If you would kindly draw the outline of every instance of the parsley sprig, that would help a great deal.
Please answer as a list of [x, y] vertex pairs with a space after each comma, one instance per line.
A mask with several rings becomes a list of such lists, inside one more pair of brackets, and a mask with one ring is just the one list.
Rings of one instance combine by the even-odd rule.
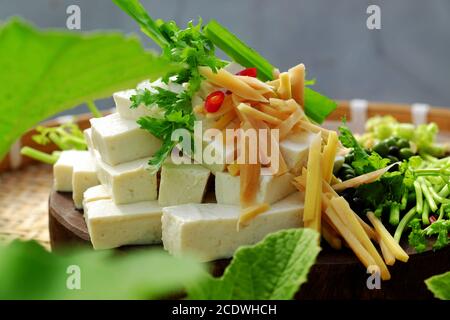
[[164, 110], [164, 115], [162, 119], [150, 117], [142, 117], [137, 121], [140, 126], [162, 140], [163, 144], [161, 148], [152, 158], [149, 163], [151, 171], [157, 171], [178, 142], [171, 139], [172, 132], [178, 129], [187, 129], [192, 135], [195, 118], [192, 107], [192, 97], [200, 88], [202, 77], [198, 70], [198, 66], [209, 66], [214, 72], [226, 64], [215, 56], [215, 48], [211, 41], [205, 37], [202, 31], [202, 20], [196, 24], [189, 22], [186, 29], [180, 29], [174, 21], [165, 22], [158, 20], [155, 24], [160, 35], [166, 40], [162, 48], [162, 55], [172, 61], [182, 63], [185, 67], [177, 73], [167, 73], [161, 80], [167, 84], [171, 81], [185, 86], [185, 90], [178, 94], [166, 89], [157, 87], [152, 90], [145, 89], [137, 91], [137, 94], [131, 97], [132, 109], [142, 105], [149, 107], [156, 106]]

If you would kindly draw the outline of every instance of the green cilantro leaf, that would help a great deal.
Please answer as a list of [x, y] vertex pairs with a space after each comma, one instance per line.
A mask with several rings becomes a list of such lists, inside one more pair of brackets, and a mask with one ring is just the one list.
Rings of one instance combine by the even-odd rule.
[[97, 33], [87, 34], [64, 31], [41, 31], [20, 20], [14, 19], [0, 26], [0, 136], [2, 137], [0, 145], [0, 159], [4, 156], [10, 146], [27, 130], [47, 118], [86, 102], [110, 96], [113, 92], [134, 86], [144, 79], [156, 79], [169, 72], [174, 72], [180, 69], [178, 65], [144, 50], [137, 38], [124, 36], [118, 33]]
[[427, 227], [424, 231], [425, 232], [427, 236], [436, 235], [437, 235], [437, 238], [433, 246], [433, 249], [437, 250], [445, 247], [449, 245], [450, 243], [448, 233], [449, 235], [450, 229], [450, 220], [438, 220]]
[[340, 134], [339, 138], [342, 144], [347, 148], [353, 149], [354, 157], [355, 160], [352, 162], [352, 166], [357, 174], [357, 175], [361, 175], [367, 173], [386, 167], [389, 163], [389, 159], [384, 159], [375, 152], [373, 152], [369, 155], [362, 147], [358, 142], [352, 133], [350, 129], [346, 126], [340, 126], [339, 129]]
[[439, 275], [434, 276], [425, 280], [425, 282], [429, 290], [433, 293], [435, 297], [444, 300], [450, 300], [450, 270], [449, 272]]
[[189, 299], [246, 299], [250, 300], [257, 299], [265, 300], [272, 299], [292, 299], [299, 288], [307, 279], [307, 275], [315, 260], [320, 250], [318, 243], [319, 237], [318, 233], [310, 229], [292, 229], [277, 232], [267, 236], [264, 240], [253, 246], [246, 246], [239, 249], [222, 277], [218, 279], [207, 277], [202, 281], [188, 286]]
[[409, 244], [413, 247], [414, 247], [417, 252], [422, 252], [426, 249], [427, 245], [427, 240], [426, 242], [425, 234], [421, 228], [421, 224], [420, 219], [417, 219], [417, 218], [412, 220], [409, 224], [412, 230], [408, 237]]
[[152, 92], [147, 89], [143, 89], [137, 90], [137, 93], [130, 98], [132, 102], [131, 108], [136, 108], [142, 104], [146, 106], [151, 106], [155, 104], [159, 107], [168, 110], [170, 110], [173, 105], [177, 102], [177, 94], [173, 92], [162, 88], [156, 87], [153, 89], [157, 92]]

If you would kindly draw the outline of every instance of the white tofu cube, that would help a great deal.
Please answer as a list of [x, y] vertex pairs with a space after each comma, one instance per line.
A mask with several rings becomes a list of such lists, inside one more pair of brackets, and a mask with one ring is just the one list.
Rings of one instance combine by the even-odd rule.
[[124, 204], [145, 201], [152, 201], [157, 199], [157, 174], [149, 172], [147, 164], [150, 158], [140, 159], [115, 166], [111, 166], [102, 161], [98, 155], [98, 151], [93, 151], [97, 154], [96, 159], [96, 166], [98, 177], [101, 182], [116, 204]]
[[169, 163], [163, 165], [161, 172], [161, 178], [158, 201], [161, 206], [166, 206], [190, 203], [201, 203], [203, 198], [210, 173], [209, 170], [197, 164], [182, 164], [178, 165]]
[[130, 108], [132, 103], [130, 98], [137, 93], [136, 90], [128, 90], [119, 92], [113, 94], [113, 98], [115, 102], [117, 112], [121, 118], [135, 121], [140, 118], [144, 116], [150, 116], [156, 118], [162, 118], [165, 111], [156, 105], [150, 106], [140, 105], [136, 108]]
[[111, 200], [100, 200], [86, 203], [84, 208], [85, 218], [92, 244], [95, 249], [111, 249], [126, 245], [135, 245], [156, 244], [161, 243], [161, 220], [162, 208], [158, 205], [157, 201], [136, 203], [124, 205], [117, 205]]
[[89, 128], [83, 131], [84, 135], [88, 148], [89, 152], [90, 151], [94, 148], [92, 140], [92, 130], [93, 129]]
[[111, 199], [111, 197], [104, 186], [102, 185], [98, 185], [89, 188], [84, 192], [83, 197], [83, 208], [87, 203], [99, 200]]
[[73, 168], [72, 181], [72, 187], [73, 191], [72, 196], [76, 208], [81, 209], [82, 207], [83, 195], [86, 190], [91, 187], [98, 185], [99, 181], [97, 177], [95, 162], [93, 158], [89, 152], [84, 152], [78, 156], [78, 159]]
[[91, 119], [92, 133], [92, 139], [93, 145], [99, 152], [103, 161], [110, 165], [116, 165], [127, 162], [146, 157], [151, 157], [161, 146], [161, 141], [146, 131], [140, 128], [138, 124], [132, 120], [123, 119], [116, 113], [102, 118], [95, 118]]
[[75, 164], [88, 155], [89, 155], [89, 151], [80, 151], [70, 150], [68, 151], [63, 151], [60, 156], [58, 160], [53, 167], [54, 185], [56, 191], [65, 192], [72, 192], [73, 190], [72, 182], [73, 170]]
[[[155, 104], [151, 106], [140, 105], [136, 108], [131, 109], [131, 97], [137, 93], [137, 90], [124, 90], [126, 91], [117, 92], [113, 94], [114, 102], [115, 100], [116, 110], [120, 115], [124, 119], [136, 120], [144, 116], [149, 116], [157, 118], [162, 118], [164, 115], [164, 110], [160, 108]], [[153, 92], [156, 92], [155, 87], [159, 87], [177, 93], [181, 92], [184, 88], [179, 84], [171, 82], [167, 85], [160, 80], [154, 82], [144, 81], [138, 85], [138, 89], [147, 89]]]
[[279, 143], [280, 150], [287, 165], [289, 169], [297, 167], [303, 162], [307, 162], [309, 147], [311, 142], [315, 135], [312, 133], [307, 132], [301, 133], [295, 133], [287, 137]]
[[[287, 173], [281, 176], [267, 175], [260, 176], [260, 185], [256, 197], [256, 203], [265, 203], [272, 204], [282, 199], [296, 191], [295, 187], [292, 184], [293, 174]], [[226, 172], [217, 172], [215, 176], [215, 188], [217, 203], [231, 205], [240, 205], [240, 176], [232, 176]]]
[[165, 249], [175, 256], [195, 255], [200, 261], [208, 261], [232, 257], [237, 248], [243, 245], [251, 245], [260, 241], [268, 234], [282, 229], [297, 228], [302, 226], [303, 203], [298, 192], [270, 206], [270, 210], [257, 216], [245, 227], [237, 231], [236, 227], [240, 213], [240, 206], [213, 204], [188, 204], [163, 208], [162, 227], [162, 238]]

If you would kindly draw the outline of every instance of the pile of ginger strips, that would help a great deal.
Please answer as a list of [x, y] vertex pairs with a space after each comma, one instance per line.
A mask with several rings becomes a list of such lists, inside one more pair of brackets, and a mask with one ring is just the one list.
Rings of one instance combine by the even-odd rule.
[[[284, 72], [274, 71], [275, 80], [264, 82], [254, 77], [235, 75], [224, 69], [213, 72], [209, 67], [199, 67], [200, 72], [206, 79], [209, 84], [219, 89], [226, 89], [228, 92], [220, 109], [214, 114], [206, 113], [201, 105], [195, 108], [195, 112], [203, 113], [215, 119], [213, 127], [223, 131], [230, 128], [237, 129], [267, 129], [270, 143], [277, 144], [292, 133], [305, 131], [315, 134], [309, 147], [308, 160], [299, 167], [289, 170], [277, 145], [273, 148], [278, 151], [278, 169], [273, 175], [282, 175], [290, 171], [296, 176], [292, 182], [300, 192], [300, 196], [304, 197], [303, 226], [318, 231], [333, 249], [341, 249], [343, 244], [347, 244], [367, 269], [377, 266], [383, 280], [391, 279], [387, 265], [392, 265], [398, 260], [405, 262], [410, 258], [371, 211], [367, 216], [373, 227], [364, 222], [350, 207], [347, 201], [335, 192], [348, 186], [333, 176], [333, 168], [336, 155], [342, 148], [336, 132], [325, 129], [311, 122], [304, 112], [305, 67], [302, 63]], [[240, 191], [241, 213], [237, 228], [245, 227], [253, 218], [269, 209], [269, 203], [255, 203], [262, 168], [269, 165], [260, 162], [236, 161], [227, 165], [228, 172], [234, 176], [240, 176]], [[237, 143], [237, 155], [242, 148], [249, 148], [248, 142], [244, 140]], [[259, 148], [259, 159], [267, 159], [268, 155], [263, 153], [263, 148]], [[272, 129], [278, 129], [278, 139], [273, 139]], [[383, 172], [367, 175], [372, 180]], [[376, 250], [375, 243], [381, 248], [381, 254]]]

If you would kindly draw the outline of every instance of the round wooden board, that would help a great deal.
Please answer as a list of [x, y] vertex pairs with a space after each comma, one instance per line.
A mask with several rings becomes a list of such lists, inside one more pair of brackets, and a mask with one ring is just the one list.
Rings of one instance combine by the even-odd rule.
[[[433, 253], [432, 249], [418, 255], [406, 245], [405, 248], [410, 256], [408, 263], [396, 261], [395, 265], [389, 268], [392, 277], [391, 281], [382, 281], [380, 289], [368, 290], [367, 281], [370, 275], [349, 249], [334, 250], [323, 244], [323, 248], [314, 266], [308, 276], [308, 280], [296, 295], [296, 299], [303, 300], [348, 299], [413, 299], [418, 300], [431, 299], [432, 295], [425, 286], [424, 280], [434, 275], [446, 272], [450, 269], [450, 247]], [[71, 193], [61, 193], [52, 191], [49, 200], [49, 225], [51, 246], [54, 251], [69, 245], [90, 245], [90, 240], [86, 224], [84, 220], [82, 211], [75, 209], [72, 199]], [[230, 260], [221, 260], [212, 263], [212, 273], [218, 276], [222, 274]], [[131, 250], [138, 246], [123, 248]]]

